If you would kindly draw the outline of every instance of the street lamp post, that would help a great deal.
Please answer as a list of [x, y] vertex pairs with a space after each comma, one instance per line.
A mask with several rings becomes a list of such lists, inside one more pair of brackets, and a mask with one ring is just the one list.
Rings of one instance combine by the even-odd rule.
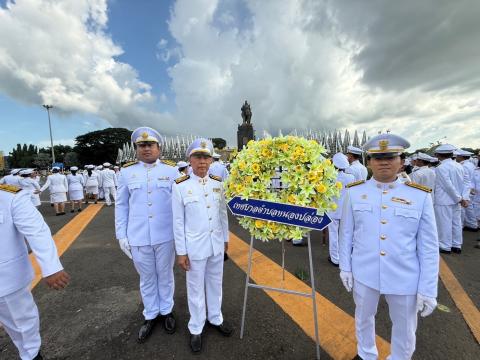
[[51, 144], [52, 162], [53, 163], [55, 163], [55, 157], [54, 152], [53, 141], [51, 125], [50, 114], [49, 110], [54, 107], [52, 105], [48, 105], [44, 104], [43, 107], [47, 110], [49, 125], [50, 138]]

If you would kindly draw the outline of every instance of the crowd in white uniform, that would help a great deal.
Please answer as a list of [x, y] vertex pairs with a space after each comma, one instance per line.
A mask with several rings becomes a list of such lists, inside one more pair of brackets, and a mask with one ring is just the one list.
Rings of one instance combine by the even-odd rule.
[[[63, 288], [68, 282], [68, 275], [62, 270], [50, 232], [34, 205], [38, 203], [37, 194], [49, 187], [52, 203], [65, 202], [67, 191], [72, 202], [82, 201], [84, 193], [98, 195], [102, 189], [109, 205], [115, 200], [115, 231], [121, 249], [131, 260], [140, 278], [140, 291], [144, 307], [143, 313], [145, 320], [138, 333], [138, 341], [143, 342], [149, 337], [157, 323], [161, 322], [167, 334], [175, 332], [174, 297], [175, 282], [173, 270], [176, 255], [178, 264], [186, 273], [190, 344], [193, 352], [201, 352], [204, 325], [212, 326], [225, 336], [230, 336], [234, 330], [224, 319], [221, 308], [222, 300], [223, 263], [228, 249], [228, 220], [222, 181], [229, 175], [225, 166], [217, 161], [210, 165], [212, 157], [217, 157], [209, 140], [197, 139], [188, 148], [186, 156], [191, 163], [179, 162], [176, 168], [159, 161], [161, 135], [151, 128], [141, 127], [132, 132], [132, 142], [137, 148], [138, 161], [125, 165], [120, 172], [111, 171], [109, 163], [104, 164], [104, 170], [89, 165], [82, 176], [74, 166], [66, 177], [57, 168], [42, 187], [31, 177], [32, 169], [22, 170], [20, 179], [15, 173], [4, 178], [0, 187], [0, 229], [7, 239], [0, 253], [0, 320], [17, 347], [22, 359], [41, 359], [37, 309], [28, 287], [33, 276], [24, 239], [28, 242], [39, 260], [42, 272], [53, 288]], [[340, 268], [340, 278], [346, 289], [353, 292], [358, 354], [357, 359], [378, 359], [375, 341], [375, 318], [379, 297], [383, 294], [387, 301], [392, 322], [391, 359], [410, 359], [414, 353], [418, 311], [423, 317], [431, 314], [436, 306], [439, 260], [439, 252], [460, 252], [462, 241], [462, 218], [467, 227], [477, 229], [480, 216], [480, 168], [469, 160], [472, 154], [447, 144], [435, 148], [438, 160], [420, 152], [412, 160], [414, 167], [407, 181], [395, 171], [390, 178], [378, 164], [392, 168], [403, 161], [401, 156], [410, 143], [393, 133], [374, 136], [363, 148], [349, 147], [346, 155], [337, 152], [331, 159], [338, 172], [337, 180], [343, 184], [336, 211], [329, 214], [333, 222], [329, 226], [329, 261]], [[359, 161], [365, 151], [374, 175], [368, 180], [368, 169]], [[428, 165], [439, 162], [435, 169]], [[20, 186], [22, 190], [7, 185]]]

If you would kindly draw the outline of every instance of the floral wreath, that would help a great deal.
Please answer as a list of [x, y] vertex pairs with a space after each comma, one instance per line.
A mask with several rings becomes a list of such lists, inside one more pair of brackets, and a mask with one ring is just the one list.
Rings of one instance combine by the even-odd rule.
[[[339, 195], [342, 184], [336, 181], [337, 172], [329, 159], [324, 158], [326, 150], [314, 140], [291, 136], [268, 138], [257, 141], [249, 141], [246, 148], [239, 152], [231, 167], [230, 175], [225, 183], [226, 195], [228, 200], [236, 196], [246, 200], [251, 198], [279, 203], [293, 204], [299, 206], [316, 208], [319, 215], [335, 210], [337, 206], [335, 202]], [[275, 239], [281, 240], [290, 239], [301, 239], [311, 230], [296, 226], [286, 225], [275, 222], [243, 217], [238, 222], [253, 236], [264, 241]]]

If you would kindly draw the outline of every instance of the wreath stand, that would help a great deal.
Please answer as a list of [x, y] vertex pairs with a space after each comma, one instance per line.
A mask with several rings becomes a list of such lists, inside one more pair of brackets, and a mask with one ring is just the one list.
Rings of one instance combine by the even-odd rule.
[[[305, 297], [311, 298], [313, 306], [313, 313], [316, 344], [316, 359], [320, 360], [320, 349], [319, 342], [318, 325], [316, 301], [316, 295], [314, 277], [314, 272], [312, 254], [310, 232], [307, 235], [307, 242], [309, 261], [311, 289], [311, 293], [307, 293], [290, 290], [251, 283], [250, 278], [252, 263], [252, 256], [254, 248], [254, 242], [255, 238], [251, 235], [250, 241], [248, 261], [248, 268], [246, 276], [246, 280], [243, 305], [240, 336], [240, 339], [243, 339], [248, 293], [249, 287], [254, 288], [261, 289]], [[282, 244], [282, 275], [284, 281], [285, 263], [285, 242], [283, 239]]]

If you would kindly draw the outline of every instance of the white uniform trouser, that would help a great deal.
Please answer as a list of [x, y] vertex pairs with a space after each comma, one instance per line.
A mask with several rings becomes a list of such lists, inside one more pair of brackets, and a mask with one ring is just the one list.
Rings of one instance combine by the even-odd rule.
[[39, 315], [38, 310], [28, 286], [13, 293], [0, 298], [0, 322], [3, 326], [17, 348], [21, 359], [24, 360], [30, 360], [37, 356], [40, 350], [41, 342], [39, 327]]
[[473, 203], [473, 207], [476, 220], [477, 224], [478, 225], [480, 221], [480, 203]]
[[224, 256], [223, 252], [215, 256], [211, 256], [205, 259], [199, 260], [190, 260], [190, 270], [186, 272], [187, 292], [188, 304], [190, 316], [188, 326], [190, 333], [196, 335], [201, 334], [208, 314], [208, 321], [214, 325], [219, 325], [223, 323], [223, 318], [221, 310], [222, 298], [222, 285]]
[[174, 304], [173, 295], [174, 297], [174, 277], [173, 270], [175, 255], [173, 240], [169, 242], [151, 246], [131, 246], [131, 251], [134, 265], [140, 276], [140, 290], [144, 307], [143, 315], [147, 321], [155, 318], [160, 314], [164, 315], [168, 314], [172, 311]]
[[110, 194], [115, 202], [116, 200], [116, 189], [113, 185], [113, 187], [104, 187], [103, 189], [106, 202], [107, 205], [111, 205], [111, 201]]
[[328, 225], [329, 239], [329, 254], [332, 262], [336, 264], [340, 263], [339, 262], [338, 241], [339, 229], [339, 224], [340, 220], [338, 219], [332, 219], [332, 222]]
[[[391, 347], [391, 354], [386, 360], [410, 360], [415, 349], [417, 321], [416, 300], [416, 295], [384, 295], [388, 304], [390, 318], [392, 322]], [[354, 282], [353, 296], [355, 303], [355, 319], [357, 342], [357, 350], [360, 357], [365, 360], [373, 360], [378, 358], [378, 353], [375, 342], [375, 316], [377, 312], [377, 308], [380, 295], [379, 291], [366, 286], [358, 282]]]
[[98, 196], [99, 199], [103, 199], [104, 197], [104, 192], [103, 187], [99, 187], [99, 191]]
[[458, 204], [454, 205], [434, 205], [434, 208], [438, 233], [440, 249], [450, 251], [452, 247], [461, 248], [463, 242], [462, 235], [461, 212], [461, 206]]
[[469, 206], [466, 208], [462, 208], [462, 220], [463, 226], [464, 226], [476, 229], [478, 226], [474, 207], [472, 202], [470, 202]]

